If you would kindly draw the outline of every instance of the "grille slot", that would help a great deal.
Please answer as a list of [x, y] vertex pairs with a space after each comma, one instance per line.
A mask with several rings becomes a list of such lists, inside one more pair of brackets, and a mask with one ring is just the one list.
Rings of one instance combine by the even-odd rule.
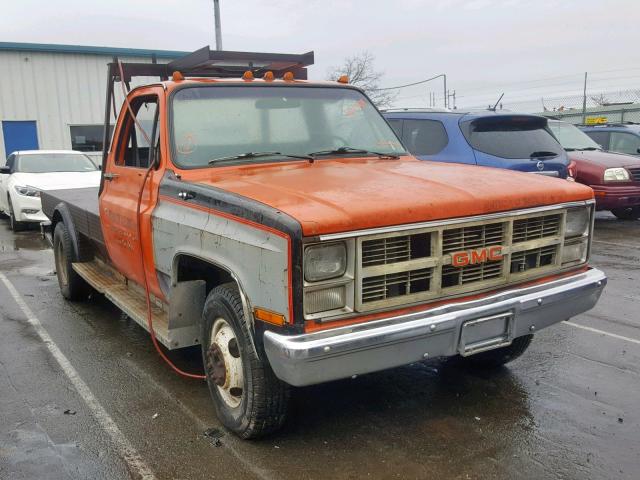
[[543, 216], [515, 220], [513, 226], [513, 235], [512, 239], [513, 243], [525, 242], [531, 240], [555, 236], [559, 234], [562, 215], [547, 215]]
[[442, 269], [442, 288], [466, 285], [470, 283], [489, 280], [499, 278], [502, 274], [502, 270], [503, 260], [497, 260], [484, 263], [459, 267], [455, 267], [451, 265], [445, 265]]
[[633, 180], [633, 181], [638, 182], [640, 182], [640, 168], [627, 168], [627, 169], [630, 173]]
[[433, 269], [430, 268], [381, 275], [364, 278], [362, 282], [362, 302], [365, 303], [414, 294], [428, 291], [430, 288]]
[[405, 235], [393, 237], [388, 237], [364, 241], [362, 243], [362, 267], [390, 264], [429, 256], [431, 252], [431, 233], [422, 233], [424, 234]]
[[511, 262], [510, 269], [511, 273], [519, 273], [528, 271], [533, 269], [555, 264], [557, 252], [557, 245], [548, 245], [550, 246], [540, 247], [511, 254]]
[[464, 227], [444, 230], [443, 235], [443, 254], [464, 250], [469, 250], [496, 245], [500, 245], [503, 243], [504, 227], [504, 222], [490, 224]]

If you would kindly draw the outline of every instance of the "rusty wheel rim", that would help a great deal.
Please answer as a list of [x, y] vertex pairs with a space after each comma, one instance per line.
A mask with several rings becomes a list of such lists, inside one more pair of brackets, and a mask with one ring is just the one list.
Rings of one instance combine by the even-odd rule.
[[209, 379], [216, 387], [221, 398], [228, 407], [235, 408], [241, 404], [244, 388], [244, 377], [243, 368], [238, 341], [230, 324], [224, 318], [217, 318], [213, 324], [210, 337], [210, 344], [207, 350], [207, 368]]

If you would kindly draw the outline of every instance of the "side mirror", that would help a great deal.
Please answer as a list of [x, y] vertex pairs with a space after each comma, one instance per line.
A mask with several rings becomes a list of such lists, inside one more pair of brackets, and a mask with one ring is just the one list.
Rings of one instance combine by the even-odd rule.
[[11, 167], [4, 165], [6, 166], [0, 166], [0, 174], [11, 174]]
[[638, 154], [640, 154], [640, 148], [638, 148], [637, 151]]

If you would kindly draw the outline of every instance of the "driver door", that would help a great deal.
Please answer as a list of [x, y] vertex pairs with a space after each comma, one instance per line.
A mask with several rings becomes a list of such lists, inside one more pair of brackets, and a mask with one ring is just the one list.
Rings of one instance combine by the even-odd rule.
[[[110, 259], [119, 272], [140, 285], [144, 283], [142, 257], [145, 253], [145, 264], [149, 271], [154, 271], [150, 216], [157, 198], [157, 188], [160, 176], [158, 171], [152, 168], [145, 182], [149, 166], [154, 163], [159, 149], [149, 147], [158, 145], [159, 94], [155, 87], [136, 89], [129, 97], [135, 120], [124, 104], [119, 125], [103, 176], [104, 183], [100, 199], [100, 208], [102, 229]], [[144, 184], [144, 190], [141, 198], [140, 215], [138, 218], [138, 201]], [[147, 277], [152, 285], [154, 276], [148, 273]]]

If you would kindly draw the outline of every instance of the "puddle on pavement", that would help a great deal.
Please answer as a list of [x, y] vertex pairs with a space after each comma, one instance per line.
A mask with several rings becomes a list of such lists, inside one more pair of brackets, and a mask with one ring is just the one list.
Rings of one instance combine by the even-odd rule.
[[0, 252], [15, 251], [21, 250], [38, 251], [49, 249], [50, 247], [47, 241], [43, 239], [40, 233], [37, 229], [32, 229], [27, 231], [15, 233], [8, 229], [7, 225], [0, 224]]

